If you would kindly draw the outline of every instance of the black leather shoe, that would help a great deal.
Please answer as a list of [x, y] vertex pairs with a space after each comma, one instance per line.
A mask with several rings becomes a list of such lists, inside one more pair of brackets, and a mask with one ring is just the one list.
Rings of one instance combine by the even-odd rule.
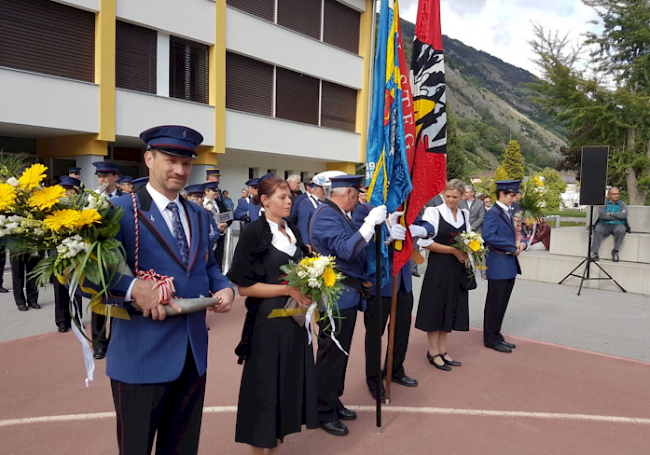
[[68, 328], [65, 323], [60, 323], [56, 325], [58, 326], [58, 332], [62, 333], [66, 333], [68, 330]]
[[8, 293], [9, 291], [1, 285], [0, 286], [0, 293]]
[[41, 309], [41, 306], [37, 303], [30, 303], [29, 306], [34, 309]]
[[515, 344], [504, 341], [502, 341], [501, 344], [506, 347], [511, 349], [515, 349], [516, 347], [516, 345]]
[[18, 304], [17, 306], [19, 311], [28, 311], [28, 307], [24, 304]]
[[619, 262], [619, 252], [616, 250], [612, 250], [612, 261], [615, 262]]
[[348, 408], [345, 408], [337, 410], [337, 415], [340, 420], [349, 420], [347, 421], [356, 420], [357, 418], [357, 414], [353, 411], [348, 409]]
[[320, 425], [321, 428], [330, 434], [337, 436], [346, 436], [349, 432], [348, 428], [339, 420], [335, 420], [330, 422], [322, 423]]
[[498, 344], [494, 346], [485, 346], [487, 347], [495, 350], [499, 352], [510, 353], [512, 352], [512, 350], [506, 346], [502, 344]]
[[446, 357], [447, 355], [446, 351], [445, 353], [441, 354], [441, 357], [444, 363], [445, 364], [451, 366], [458, 367], [462, 365], [462, 363], [458, 361], [452, 360], [450, 361], [445, 359], [445, 355]]
[[99, 360], [104, 359], [106, 355], [106, 351], [105, 348], [101, 347], [99, 347], [95, 349], [93, 356], [94, 359]]
[[392, 376], [392, 382], [406, 387], [416, 387], [419, 385], [417, 380], [406, 375], [402, 376], [403, 377]]
[[435, 363], [434, 359], [437, 357], [441, 357], [441, 354], [437, 354], [433, 356], [432, 357], [428, 351], [427, 353], [427, 358], [430, 363], [431, 364], [438, 369], [445, 371], [451, 371], [451, 367], [443, 363], [443, 365], [439, 365]]

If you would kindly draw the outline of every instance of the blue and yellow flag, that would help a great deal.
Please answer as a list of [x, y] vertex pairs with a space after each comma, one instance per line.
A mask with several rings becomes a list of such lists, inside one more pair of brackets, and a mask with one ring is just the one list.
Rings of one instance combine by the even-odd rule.
[[[389, 9], [387, 0], [382, 2], [379, 19], [373, 83], [373, 98], [367, 149], [366, 183], [368, 187], [368, 201], [374, 206], [386, 205], [389, 213], [397, 210], [407, 198], [412, 189], [406, 151], [402, 105], [402, 87], [398, 53], [404, 51], [398, 45], [399, 12], [397, 0], [394, 4], [394, 10]], [[387, 236], [387, 229], [384, 224], [381, 241], [382, 247], [382, 286], [388, 281], [388, 248], [384, 242]], [[372, 277], [375, 273], [375, 249], [368, 248], [368, 272]]]

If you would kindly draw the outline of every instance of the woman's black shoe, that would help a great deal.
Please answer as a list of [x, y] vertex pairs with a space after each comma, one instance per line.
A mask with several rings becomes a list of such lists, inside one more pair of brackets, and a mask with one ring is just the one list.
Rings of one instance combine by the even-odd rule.
[[449, 361], [445, 359], [445, 357], [447, 354], [447, 353], [440, 354], [443, 361], [446, 365], [458, 367], [462, 365], [461, 362], [453, 360]]
[[[430, 363], [435, 367], [438, 369], [445, 371], [451, 371], [451, 367], [443, 363], [443, 365], [439, 365], [435, 363], [434, 359], [437, 357], [441, 357], [442, 359], [442, 354], [437, 354], [433, 356], [432, 357], [428, 351], [427, 354], [427, 358]], [[442, 360], [443, 360], [444, 363], [444, 357]]]

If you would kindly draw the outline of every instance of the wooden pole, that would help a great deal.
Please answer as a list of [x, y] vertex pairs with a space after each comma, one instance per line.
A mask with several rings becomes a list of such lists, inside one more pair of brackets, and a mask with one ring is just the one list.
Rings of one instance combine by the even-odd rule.
[[386, 404], [389, 405], [390, 403], [391, 392], [392, 374], [394, 359], [394, 351], [395, 325], [396, 314], [397, 298], [399, 283], [399, 277], [397, 273], [393, 277], [393, 283], [391, 303], [390, 314], [389, 332], [387, 352], [386, 385]]

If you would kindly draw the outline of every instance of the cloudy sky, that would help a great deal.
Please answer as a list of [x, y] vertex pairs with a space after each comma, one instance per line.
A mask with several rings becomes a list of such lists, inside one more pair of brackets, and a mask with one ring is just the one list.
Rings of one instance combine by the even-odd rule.
[[[532, 23], [538, 23], [551, 30], [558, 30], [562, 34], [570, 33], [570, 38], [575, 42], [585, 31], [594, 30], [596, 26], [587, 22], [597, 18], [593, 10], [587, 7], [579, 0], [441, 0], [441, 17], [443, 34], [459, 40], [465, 44], [492, 54], [510, 63], [538, 74], [539, 72], [531, 60], [534, 56], [528, 42], [534, 38]], [[417, 0], [400, 0], [400, 17], [415, 23], [417, 14]]]

